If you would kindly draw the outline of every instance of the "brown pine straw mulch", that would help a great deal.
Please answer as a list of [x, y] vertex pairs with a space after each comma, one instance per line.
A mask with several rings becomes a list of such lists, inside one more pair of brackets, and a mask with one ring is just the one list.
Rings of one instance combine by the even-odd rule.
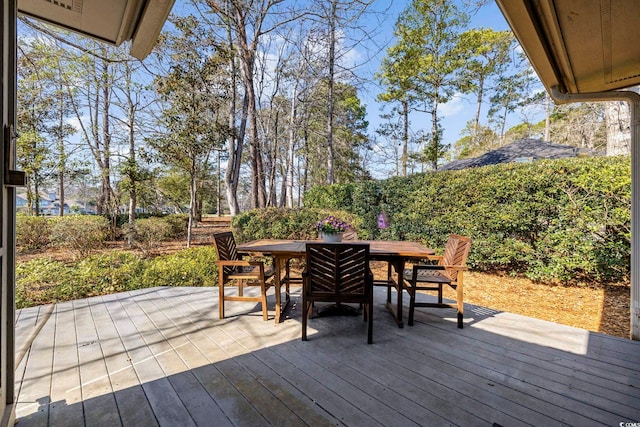
[[[566, 286], [536, 283], [526, 278], [517, 278], [505, 275], [488, 274], [469, 271], [464, 273], [464, 302], [500, 311], [508, 312], [620, 337], [629, 339], [630, 335], [630, 288], [629, 284], [591, 286], [587, 284]], [[375, 277], [384, 277], [386, 273], [386, 265], [372, 264]], [[455, 300], [457, 292], [446, 285], [443, 294], [444, 298]]]
[[[464, 278], [464, 294], [465, 302], [481, 306], [522, 315], [625, 338], [630, 338], [630, 288], [628, 284], [590, 286], [586, 284], [570, 286], [538, 284], [524, 278], [517, 278], [472, 272], [466, 272]], [[445, 297], [455, 298], [454, 290], [445, 292]]]

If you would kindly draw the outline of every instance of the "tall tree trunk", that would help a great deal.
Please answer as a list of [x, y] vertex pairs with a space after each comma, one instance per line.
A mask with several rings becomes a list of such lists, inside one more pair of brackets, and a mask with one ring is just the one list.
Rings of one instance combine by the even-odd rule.
[[58, 187], [59, 209], [58, 216], [64, 216], [65, 192], [64, 188], [65, 176], [65, 169], [66, 159], [64, 141], [64, 107], [63, 88], [61, 83], [59, 87], [59, 108], [58, 139], [57, 143], [58, 157], [57, 171], [58, 175]]
[[[101, 77], [99, 81], [99, 89], [96, 90], [94, 121], [94, 145], [93, 149], [95, 158], [100, 169], [100, 194], [97, 209], [99, 214], [113, 214], [112, 205], [112, 190], [110, 178], [110, 144], [111, 140], [110, 123], [110, 98], [111, 88], [109, 72], [109, 65], [107, 61], [102, 60]], [[101, 132], [98, 131], [97, 123], [100, 116], [102, 120]], [[99, 91], [102, 95], [100, 98]]]
[[[129, 148], [129, 160], [128, 158], [130, 172], [129, 173], [129, 198], [128, 221], [131, 231], [135, 223], [137, 203], [137, 183], [135, 173], [131, 168], [134, 168], [136, 164], [135, 137], [134, 124], [134, 117], [135, 111], [134, 106], [131, 100], [130, 94], [128, 94], [129, 106], [129, 130], [128, 134]], [[133, 244], [133, 234], [130, 232], [127, 238], [129, 246]]]
[[327, 124], [327, 184], [332, 185], [335, 181], [334, 177], [335, 151], [333, 141], [334, 107], [335, 52], [336, 36], [335, 34], [336, 28], [337, 0], [332, 0], [331, 7], [331, 13], [329, 17], [329, 60], [328, 79], [328, 101]]
[[40, 181], [38, 177], [35, 177], [34, 182], [34, 206], [35, 214], [36, 216], [41, 214], [40, 207], [40, 190], [39, 181]]
[[266, 203], [265, 174], [264, 174], [261, 149], [259, 139], [257, 120], [257, 112], [256, 97], [254, 83], [254, 68], [258, 34], [254, 35], [256, 38], [250, 45], [247, 34], [246, 10], [243, 10], [243, 5], [234, 5], [235, 9], [235, 24], [240, 52], [241, 74], [243, 79], [243, 83], [248, 103], [248, 116], [250, 127], [249, 154], [250, 156], [252, 192], [252, 207], [256, 208], [265, 207]]
[[[248, 103], [248, 99], [246, 94], [243, 101], [240, 126], [236, 127], [237, 88], [236, 83], [237, 68], [234, 55], [230, 55], [231, 83], [231, 96], [229, 102], [229, 114], [228, 125], [230, 130], [232, 131], [227, 140], [228, 152], [229, 157], [225, 174], [225, 184], [226, 198], [231, 216], [237, 215], [240, 211], [237, 195], [237, 190], [239, 182], [239, 177], [244, 137], [246, 126]], [[228, 27], [229, 49], [233, 52], [233, 41], [230, 24]]]
[[544, 140], [549, 142], [551, 141], [550, 134], [550, 125], [551, 103], [551, 99], [550, 95], [546, 92], [545, 93], [545, 100], [546, 104], [545, 109], [545, 131]]
[[480, 74], [478, 83], [478, 87], [477, 104], [472, 135], [472, 147], [478, 147], [478, 141], [479, 123], [482, 104], [483, 99], [484, 81], [484, 75]]
[[503, 110], [503, 113], [500, 119], [500, 135], [499, 140], [500, 142], [500, 146], [503, 146], [505, 142], [505, 131], [506, 123], [508, 112], [508, 108], [506, 105]]
[[271, 153], [269, 176], [269, 193], [268, 206], [277, 207], [277, 193], [276, 189], [277, 175], [277, 165], [278, 163], [277, 158], [278, 150], [279, 120], [279, 112], [280, 111], [276, 110], [276, 116], [274, 122], [274, 128], [272, 132], [273, 138], [272, 148]]
[[304, 127], [304, 135], [303, 140], [304, 146], [305, 160], [304, 164], [303, 181], [301, 191], [303, 195], [306, 192], [308, 183], [309, 167], [309, 136], [307, 127]]
[[403, 135], [402, 133], [403, 142], [401, 160], [402, 176], [407, 176], [408, 151], [409, 139], [409, 113], [408, 102], [405, 97], [402, 101], [402, 108], [403, 130]]
[[252, 197], [252, 208], [262, 208], [266, 206], [266, 196], [265, 179], [263, 167], [262, 156], [258, 132], [255, 93], [251, 80], [250, 86], [246, 88], [248, 95], [249, 106], [250, 136], [249, 149], [251, 169]]
[[435, 104], [431, 112], [432, 126], [432, 152], [433, 150], [432, 157], [433, 155], [432, 162], [432, 166], [433, 170], [437, 170], [438, 161], [439, 139], [439, 126], [437, 112], [437, 104]]
[[195, 156], [192, 156], [191, 166], [189, 175], [190, 181], [189, 191], [190, 195], [189, 214], [188, 222], [187, 237], [187, 248], [191, 248], [192, 232], [195, 215], [196, 205], [196, 198], [197, 178]]
[[[225, 186], [225, 194], [231, 217], [237, 215], [240, 210], [237, 195], [237, 191], [239, 180], [239, 174], [246, 122], [247, 100], [245, 95], [243, 106], [240, 126], [236, 127], [237, 89], [237, 70], [236, 59], [234, 53], [234, 44], [232, 28], [230, 20], [226, 20], [227, 39], [229, 52], [229, 67], [231, 76], [230, 90], [228, 127], [231, 132], [227, 139], [227, 145], [228, 157], [227, 166], [224, 178]], [[225, 5], [226, 16], [229, 16], [229, 12], [231, 8], [230, 2], [226, 0]]]
[[286, 167], [286, 206], [289, 208], [293, 208], [293, 192], [294, 170], [294, 161], [296, 137], [296, 132], [295, 128], [297, 108], [297, 81], [294, 86], [293, 93], [291, 100], [291, 107], [289, 121], [289, 138]]
[[112, 205], [112, 191], [110, 177], [110, 144], [111, 140], [110, 123], [110, 92], [111, 88], [109, 82], [109, 72], [108, 65], [105, 61], [103, 64], [102, 105], [102, 137], [103, 145], [102, 156], [103, 156], [101, 172], [101, 194], [100, 199], [103, 213], [110, 213]]
[[605, 104], [605, 118], [607, 137], [606, 156], [624, 155], [629, 155], [631, 150], [630, 115], [629, 107], [627, 103], [622, 101], [612, 101]]

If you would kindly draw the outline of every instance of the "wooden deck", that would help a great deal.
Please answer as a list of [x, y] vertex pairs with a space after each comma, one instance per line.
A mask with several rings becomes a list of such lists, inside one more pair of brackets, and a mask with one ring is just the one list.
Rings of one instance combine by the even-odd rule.
[[373, 345], [366, 345], [366, 327], [361, 317], [328, 317], [309, 320], [309, 342], [301, 342], [300, 312], [297, 304], [286, 312], [288, 318], [279, 325], [263, 321], [257, 306], [229, 302], [228, 309], [252, 313], [218, 320], [216, 288], [155, 288], [22, 310], [17, 314], [16, 353], [21, 360], [16, 371], [17, 426], [226, 426], [298, 425], [403, 426], [483, 426], [619, 425], [623, 422], [640, 422], [640, 343], [478, 307], [466, 306], [465, 329], [456, 329], [454, 310], [416, 309], [416, 326], [399, 329], [384, 308], [384, 289], [376, 289]]

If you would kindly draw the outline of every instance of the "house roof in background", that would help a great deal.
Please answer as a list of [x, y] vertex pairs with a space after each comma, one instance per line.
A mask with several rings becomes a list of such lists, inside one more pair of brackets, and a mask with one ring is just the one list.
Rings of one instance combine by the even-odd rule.
[[438, 171], [449, 170], [459, 170], [468, 168], [485, 166], [502, 163], [517, 162], [525, 162], [543, 159], [555, 159], [575, 157], [589, 155], [602, 155], [598, 151], [592, 150], [566, 145], [562, 145], [536, 139], [522, 139], [483, 154], [477, 157], [457, 160], [451, 162], [439, 168]]

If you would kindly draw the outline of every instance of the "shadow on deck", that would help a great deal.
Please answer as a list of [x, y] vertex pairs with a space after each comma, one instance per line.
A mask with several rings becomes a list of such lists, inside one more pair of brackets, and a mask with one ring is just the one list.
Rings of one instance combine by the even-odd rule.
[[[475, 306], [467, 306], [465, 329], [456, 329], [454, 310], [416, 309], [416, 326], [399, 329], [384, 308], [385, 290], [375, 290], [374, 345], [366, 345], [366, 327], [361, 317], [331, 317], [310, 319], [309, 342], [300, 342], [300, 311], [295, 298], [282, 323], [263, 322], [258, 307], [241, 303], [229, 304], [230, 318], [217, 319], [217, 288], [155, 288], [57, 304], [26, 352], [16, 372], [16, 416], [19, 426], [46, 425], [52, 426], [251, 425], [490, 425], [611, 425], [640, 421], [640, 343]], [[36, 326], [44, 306], [18, 312], [17, 348]]]

